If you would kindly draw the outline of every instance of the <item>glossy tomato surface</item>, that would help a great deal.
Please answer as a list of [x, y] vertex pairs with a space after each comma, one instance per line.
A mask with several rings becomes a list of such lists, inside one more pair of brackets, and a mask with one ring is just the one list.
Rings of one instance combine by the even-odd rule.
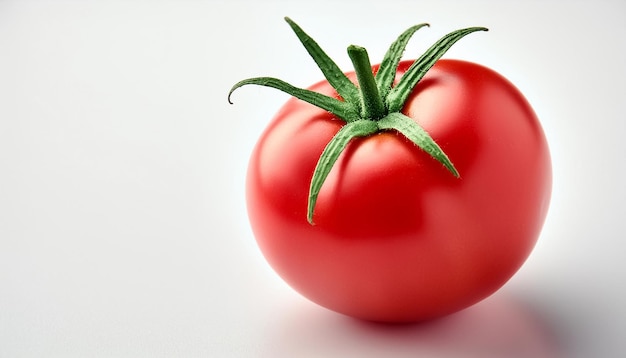
[[[486, 67], [459, 60], [440, 60], [417, 85], [402, 112], [416, 120], [442, 148], [461, 175], [457, 179], [438, 162], [394, 130], [353, 140], [339, 158], [322, 187], [314, 213], [314, 226], [307, 221], [307, 201], [312, 174], [323, 149], [344, 123], [323, 110], [296, 99], [290, 99], [277, 114], [261, 137], [252, 154], [247, 177], [247, 205], [252, 228], [260, 249], [273, 269], [292, 287], [310, 300], [337, 312], [368, 320], [394, 322], [408, 322], [429, 319], [452, 313], [482, 300], [497, 290], [519, 269], [535, 245], [546, 215], [551, 191], [551, 164], [545, 136], [535, 114], [522, 94], [506, 79]], [[328, 95], [336, 95], [334, 89], [324, 81], [310, 88]], [[399, 65], [398, 78], [407, 69], [410, 61]]]

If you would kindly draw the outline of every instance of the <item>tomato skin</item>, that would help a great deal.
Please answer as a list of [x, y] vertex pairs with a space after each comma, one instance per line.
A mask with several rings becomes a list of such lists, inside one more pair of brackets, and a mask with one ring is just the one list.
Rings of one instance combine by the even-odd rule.
[[[455, 60], [439, 60], [414, 89], [402, 112], [417, 121], [441, 147], [461, 174], [457, 179], [438, 162], [394, 130], [353, 140], [339, 158], [322, 187], [314, 214], [315, 226], [307, 222], [307, 201], [312, 173], [325, 146], [344, 123], [323, 110], [293, 98], [282, 107], [260, 138], [251, 156], [247, 177], [247, 206], [252, 229], [261, 251], [275, 271], [292, 287], [310, 300], [337, 312], [368, 320], [392, 322], [413, 322], [442, 316], [465, 308], [487, 297], [506, 283], [525, 261], [535, 244], [546, 216], [551, 190], [551, 167], [548, 146], [542, 129], [530, 105], [512, 84], [491, 69], [468, 62]], [[325, 80], [309, 88], [327, 95], [336, 96], [334, 89]], [[412, 62], [402, 61], [398, 70], [398, 79]]]

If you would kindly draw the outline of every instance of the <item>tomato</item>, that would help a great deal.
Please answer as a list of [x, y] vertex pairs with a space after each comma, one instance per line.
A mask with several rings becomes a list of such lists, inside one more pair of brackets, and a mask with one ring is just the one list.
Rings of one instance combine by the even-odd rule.
[[[270, 265], [290, 286], [313, 302], [340, 313], [367, 320], [391, 322], [412, 322], [443, 316], [465, 308], [489, 296], [506, 283], [527, 259], [537, 240], [548, 208], [551, 188], [551, 166], [547, 142], [538, 120], [529, 103], [514, 85], [493, 70], [471, 62], [443, 59], [436, 62], [412, 90], [400, 111], [421, 126], [444, 151], [458, 172], [457, 178], [438, 161], [397, 131], [388, 130], [352, 139], [337, 159], [320, 189], [315, 208], [313, 225], [306, 217], [312, 174], [325, 147], [346, 123], [331, 113], [295, 98], [289, 99], [264, 131], [251, 155], [246, 184], [247, 208], [251, 226], [258, 245]], [[338, 92], [325, 80], [308, 89], [338, 99]], [[413, 61], [401, 61], [397, 67], [395, 83], [409, 68]], [[346, 77], [357, 83], [355, 72], [349, 72]]]

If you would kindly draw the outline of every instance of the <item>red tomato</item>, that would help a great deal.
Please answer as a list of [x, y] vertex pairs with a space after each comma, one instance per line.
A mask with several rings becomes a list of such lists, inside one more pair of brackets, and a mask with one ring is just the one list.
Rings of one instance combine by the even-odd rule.
[[[247, 205], [252, 228], [261, 251], [278, 274], [299, 293], [324, 307], [351, 316], [375, 321], [406, 322], [434, 318], [463, 309], [487, 297], [501, 287], [518, 269], [529, 255], [538, 237], [547, 211], [551, 188], [551, 168], [547, 142], [535, 114], [522, 94], [506, 79], [486, 67], [458, 60], [439, 60], [414, 89], [401, 111], [422, 126], [448, 156], [460, 174], [458, 179], [438, 162], [396, 131], [387, 131], [352, 140], [336, 162], [321, 189], [315, 209], [315, 226], [307, 222], [307, 200], [313, 171], [326, 145], [345, 123], [324, 110], [294, 98], [290, 99], [279, 112], [261, 137], [252, 154], [247, 175]], [[325, 81], [310, 87], [314, 91], [337, 97], [335, 90]], [[397, 72], [397, 79], [406, 71], [411, 62], [402, 61]], [[354, 73], [347, 76], [356, 82]]]

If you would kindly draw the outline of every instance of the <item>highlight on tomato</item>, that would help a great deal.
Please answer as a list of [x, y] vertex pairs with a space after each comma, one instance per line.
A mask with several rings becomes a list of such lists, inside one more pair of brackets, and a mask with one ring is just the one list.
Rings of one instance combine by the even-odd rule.
[[409, 39], [427, 23], [410, 27], [392, 43], [380, 64], [371, 65], [366, 49], [351, 44], [347, 50], [355, 71], [343, 72], [318, 44], [291, 19], [284, 18], [326, 78], [308, 88], [298, 88], [273, 77], [250, 78], [236, 83], [227, 95], [230, 103], [233, 91], [245, 85], [257, 85], [275, 88], [292, 96], [276, 114], [259, 139], [251, 155], [246, 182], [246, 199], [250, 224], [259, 247], [269, 264], [292, 288], [315, 303], [348, 316], [382, 322], [413, 322], [441, 317], [471, 306], [497, 291], [518, 271], [533, 249], [545, 220], [551, 193], [551, 164], [547, 141], [537, 117], [527, 100], [511, 82], [487, 67], [461, 60], [441, 59], [448, 49], [466, 35], [488, 30], [482, 27], [465, 28], [445, 35], [415, 60], [401, 60]]

